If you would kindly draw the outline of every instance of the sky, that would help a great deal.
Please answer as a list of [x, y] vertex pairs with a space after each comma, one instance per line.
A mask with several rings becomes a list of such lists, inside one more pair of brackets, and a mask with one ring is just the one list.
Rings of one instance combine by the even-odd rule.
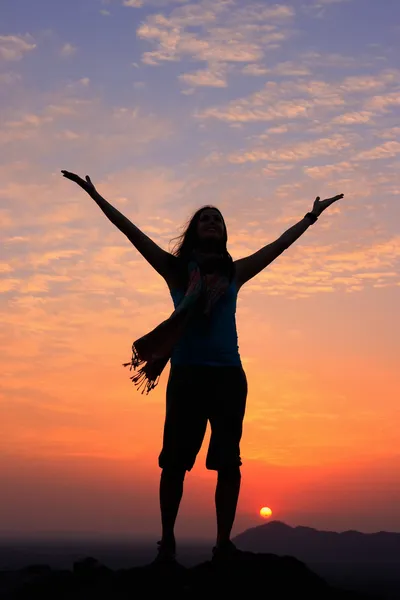
[[[0, 8], [0, 308], [1, 330], [0, 433], [1, 531], [28, 534], [35, 532], [116, 533], [157, 539], [160, 529], [158, 502], [159, 466], [168, 364], [156, 389], [146, 396], [137, 391], [122, 364], [130, 359], [132, 342], [169, 316], [174, 308], [166, 284], [80, 188], [60, 176], [61, 168], [91, 177], [100, 193], [167, 251], [195, 209], [210, 202], [222, 211], [228, 228], [228, 249], [234, 259], [242, 258], [271, 242], [312, 209], [314, 199], [344, 193], [294, 245], [239, 291], [237, 314], [239, 348], [249, 387], [242, 445], [242, 487], [234, 533], [263, 523], [258, 509], [269, 505], [276, 520], [330, 530], [400, 531], [400, 443], [398, 434], [400, 386], [400, 206], [400, 7], [397, 0], [297, 0], [281, 4], [248, 0], [2, 0]], [[195, 466], [188, 475], [177, 527], [178, 538], [215, 536], [214, 496], [215, 474], [204, 469], [209, 430]]]

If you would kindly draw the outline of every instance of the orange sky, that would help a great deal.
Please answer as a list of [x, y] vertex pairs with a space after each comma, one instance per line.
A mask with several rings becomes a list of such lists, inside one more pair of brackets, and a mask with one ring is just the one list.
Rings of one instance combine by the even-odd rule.
[[[400, 527], [398, 471], [399, 467], [398, 418], [399, 375], [395, 367], [396, 324], [386, 317], [392, 311], [393, 295], [386, 290], [371, 290], [367, 293], [331, 293], [322, 300], [317, 297], [293, 300], [262, 295], [249, 284], [242, 289], [238, 307], [238, 324], [242, 357], [249, 381], [248, 406], [242, 445], [243, 481], [236, 530], [259, 522], [258, 509], [265, 504], [271, 507], [275, 517], [290, 523], [326, 528], [395, 529]], [[1, 441], [2, 459], [0, 466], [6, 491], [3, 497], [2, 528], [30, 530], [62, 529], [131, 532], [155, 536], [158, 528], [158, 476], [157, 455], [160, 447], [168, 366], [158, 387], [147, 397], [137, 392], [121, 364], [129, 355], [131, 337], [155, 324], [155, 316], [171, 308], [164, 282], [144, 263], [133, 266], [130, 260], [123, 268], [134, 275], [126, 277], [126, 306], [113, 307], [108, 298], [75, 291], [71, 297], [40, 301], [29, 293], [14, 304], [5, 333], [9, 343], [3, 362], [3, 384], [8, 388], [2, 399], [4, 432]], [[205, 445], [188, 479], [178, 531], [182, 535], [212, 535], [214, 531], [213, 487], [215, 475], [204, 470]], [[147, 280], [149, 287], [159, 288], [159, 298], [152, 300], [154, 311], [138, 301], [134, 290], [136, 277]], [[294, 260], [290, 253], [277, 261], [271, 272]], [[95, 275], [88, 272], [87, 289]], [[379, 304], [381, 317], [375, 313]]]
[[[62, 168], [90, 175], [101, 193], [165, 249], [195, 209], [210, 201], [221, 209], [228, 227], [228, 249], [235, 260], [272, 241], [310, 210], [316, 195], [346, 194], [277, 261], [240, 290], [237, 315], [239, 348], [250, 385], [242, 445], [243, 481], [235, 532], [263, 522], [257, 513], [262, 505], [270, 506], [276, 519], [325, 529], [400, 530], [400, 443], [398, 434], [400, 386], [400, 288], [398, 74], [393, 45], [377, 24], [375, 46], [361, 44], [355, 58], [351, 14], [358, 0], [330, 2], [309, 0], [295, 5], [271, 5], [262, 18], [272, 41], [249, 38], [255, 13], [235, 2], [227, 22], [223, 3], [189, 2], [187, 8], [144, 0], [139, 18], [134, 6], [117, 2], [105, 8], [90, 0], [97, 28], [75, 32], [75, 25], [48, 11], [26, 12], [16, 33], [11, 8], [4, 36], [0, 36], [0, 224], [3, 243], [0, 252], [0, 341], [1, 345], [0, 428], [1, 531], [95, 531], [157, 536], [159, 531], [157, 459], [161, 442], [168, 365], [157, 388], [147, 397], [137, 392], [122, 364], [130, 359], [131, 342], [171, 314], [172, 303], [165, 283], [103, 215], [90, 198], [59, 175]], [[182, 537], [215, 535], [213, 499], [215, 474], [205, 471], [205, 444], [187, 481], [177, 532]], [[335, 47], [324, 46], [324, 31], [347, 22]], [[235, 31], [243, 42], [231, 56], [219, 37], [224, 33], [233, 40]], [[202, 47], [220, 60], [207, 59], [204, 71], [194, 71]], [[191, 19], [197, 19], [199, 47], [194, 42]], [[357, 27], [366, 27], [375, 19], [361, 15]], [[103, 45], [95, 45], [97, 32], [104, 31]], [[180, 43], [171, 44], [172, 31], [179, 31]], [[154, 20], [158, 10], [171, 21]]]

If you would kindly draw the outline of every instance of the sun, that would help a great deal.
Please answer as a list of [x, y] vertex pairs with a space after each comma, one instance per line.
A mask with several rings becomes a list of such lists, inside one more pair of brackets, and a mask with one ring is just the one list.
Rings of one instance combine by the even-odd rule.
[[265, 507], [265, 506], [261, 508], [259, 512], [260, 516], [266, 519], [271, 517], [272, 515], [272, 511], [269, 507]]

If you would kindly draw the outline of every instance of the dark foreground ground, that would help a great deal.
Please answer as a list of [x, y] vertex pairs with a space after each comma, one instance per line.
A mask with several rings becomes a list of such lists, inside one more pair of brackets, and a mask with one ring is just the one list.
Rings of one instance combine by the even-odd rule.
[[76, 600], [105, 599], [114, 600], [140, 598], [165, 598], [172, 594], [173, 598], [235, 598], [279, 600], [302, 598], [314, 600], [368, 600], [381, 598], [382, 596], [364, 594], [332, 587], [300, 561], [292, 557], [261, 553], [247, 553], [239, 558], [217, 563], [208, 561], [189, 567], [178, 565], [171, 567], [152, 564], [123, 569], [110, 569], [91, 557], [74, 562], [72, 569], [54, 569], [45, 565], [34, 565], [21, 569], [0, 572], [0, 600]]

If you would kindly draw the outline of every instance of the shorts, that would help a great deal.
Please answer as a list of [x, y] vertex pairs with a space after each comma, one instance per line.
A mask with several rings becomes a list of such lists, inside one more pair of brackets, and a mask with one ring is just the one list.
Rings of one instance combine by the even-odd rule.
[[248, 389], [246, 374], [241, 366], [175, 365], [170, 370], [166, 393], [166, 413], [163, 438], [163, 445], [159, 458], [159, 466], [163, 469], [167, 467], [191, 471], [203, 442], [208, 421], [210, 421], [211, 435], [206, 462], [206, 469], [217, 470], [227, 467], [236, 467], [242, 464], [240, 454], [240, 443]]

